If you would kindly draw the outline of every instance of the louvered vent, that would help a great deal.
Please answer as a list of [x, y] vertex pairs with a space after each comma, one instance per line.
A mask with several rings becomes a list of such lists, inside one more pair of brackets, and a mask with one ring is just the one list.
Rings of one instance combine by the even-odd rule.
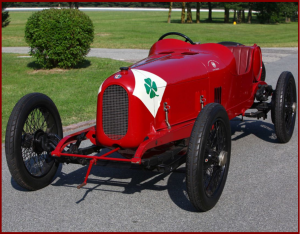
[[219, 88], [215, 88], [214, 93], [214, 102], [216, 103], [220, 103], [221, 105], [221, 91], [222, 93], [221, 87], [217, 87]]
[[102, 120], [103, 120], [102, 124], [104, 132], [110, 139], [115, 140], [120, 140], [126, 135], [128, 127], [128, 97], [127, 93], [124, 88], [118, 85], [112, 85], [105, 89], [103, 96], [102, 105]]

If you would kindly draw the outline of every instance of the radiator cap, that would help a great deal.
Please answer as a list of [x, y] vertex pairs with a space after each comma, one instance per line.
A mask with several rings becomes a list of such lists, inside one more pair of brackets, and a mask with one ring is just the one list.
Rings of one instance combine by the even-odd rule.
[[128, 72], [129, 67], [120, 67], [121, 73], [121, 74], [125, 75], [129, 73]]
[[121, 72], [122, 71], [124, 70], [128, 71], [129, 68], [127, 67], [120, 67]]

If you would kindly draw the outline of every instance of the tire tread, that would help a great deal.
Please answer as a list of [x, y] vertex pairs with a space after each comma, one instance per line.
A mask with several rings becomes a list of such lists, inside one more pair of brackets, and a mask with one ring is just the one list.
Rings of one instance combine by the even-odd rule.
[[[49, 97], [43, 94], [39, 93], [31, 93], [22, 97], [14, 107], [8, 121], [5, 137], [5, 151], [7, 164], [10, 172], [14, 180], [22, 187], [29, 190], [36, 190], [42, 187], [40, 185], [32, 186], [24, 179], [22, 171], [18, 163], [18, 157], [15, 150], [17, 146], [15, 141], [16, 139], [18, 123], [19, 123], [22, 113], [30, 103], [42, 98], [50, 102], [55, 112], [57, 112], [59, 123], [58, 123], [61, 129], [61, 121], [59, 116], [58, 111], [55, 105]], [[60, 135], [62, 135], [62, 128], [61, 131]]]

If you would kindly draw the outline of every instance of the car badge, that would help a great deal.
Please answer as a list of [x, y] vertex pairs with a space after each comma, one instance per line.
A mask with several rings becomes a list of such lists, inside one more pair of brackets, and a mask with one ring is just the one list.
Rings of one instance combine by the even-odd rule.
[[119, 79], [123, 76], [119, 74], [117, 75], [115, 75], [114, 77], [115, 79]]

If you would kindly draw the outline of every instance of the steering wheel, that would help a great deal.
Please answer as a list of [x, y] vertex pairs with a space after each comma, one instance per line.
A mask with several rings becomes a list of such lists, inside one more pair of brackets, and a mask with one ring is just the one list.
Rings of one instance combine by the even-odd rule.
[[175, 32], [171, 32], [167, 33], [161, 36], [158, 41], [161, 40], [167, 36], [172, 35], [177, 35], [182, 37], [186, 39], [185, 42], [189, 42], [193, 45], [195, 44], [190, 38], [185, 35], [181, 33]]

